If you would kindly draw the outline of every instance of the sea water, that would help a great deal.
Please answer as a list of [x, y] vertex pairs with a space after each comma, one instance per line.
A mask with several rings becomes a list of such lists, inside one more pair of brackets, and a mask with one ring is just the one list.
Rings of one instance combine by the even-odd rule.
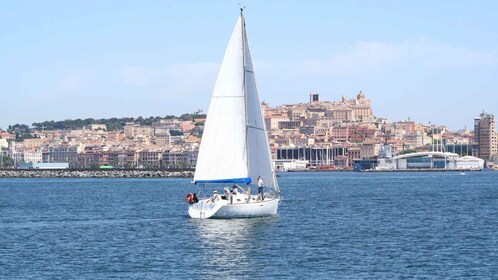
[[278, 216], [266, 218], [223, 220], [196, 220], [188, 218], [185, 194], [199, 191], [198, 187], [190, 185], [189, 179], [0, 179], [0, 279], [298, 279], [370, 279], [403, 278], [455, 279], [459, 278], [494, 279], [498, 278], [498, 172], [468, 172], [464, 177], [457, 172], [371, 173], [337, 172], [309, 173], [280, 173], [279, 181], [283, 197]]

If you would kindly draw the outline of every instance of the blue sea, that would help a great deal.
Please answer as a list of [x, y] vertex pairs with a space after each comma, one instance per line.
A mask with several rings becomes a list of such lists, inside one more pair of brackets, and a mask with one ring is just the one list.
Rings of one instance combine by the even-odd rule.
[[401, 279], [498, 279], [498, 171], [468, 172], [464, 177], [457, 172], [371, 173], [337, 172], [309, 173], [280, 173], [279, 181], [284, 199], [280, 207], [278, 216], [267, 218], [224, 220], [196, 220], [188, 218], [185, 194], [200, 191], [186, 179], [0, 179], [0, 279]]

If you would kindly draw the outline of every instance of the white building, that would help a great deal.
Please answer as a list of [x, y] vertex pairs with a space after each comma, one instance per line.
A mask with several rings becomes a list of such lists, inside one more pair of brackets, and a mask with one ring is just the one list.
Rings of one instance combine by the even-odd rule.
[[274, 164], [275, 170], [280, 171], [295, 171], [306, 170], [309, 163], [310, 162], [306, 160], [286, 159], [277, 159], [279, 160], [274, 160]]
[[41, 163], [43, 158], [42, 155], [43, 154], [41, 151], [33, 150], [28, 150], [24, 151], [24, 162], [29, 163]]
[[457, 158], [455, 161], [455, 165], [456, 169], [473, 170], [480, 170], [484, 168], [484, 160], [476, 157], [470, 156], [463, 156], [465, 157]]
[[458, 154], [446, 152], [416, 152], [418, 153], [413, 153], [396, 156], [391, 159], [379, 159], [376, 170], [427, 170], [431, 169], [444, 170], [482, 170], [484, 167], [484, 160], [470, 156], [459, 157]]
[[8, 148], [8, 144], [7, 139], [0, 138], [0, 148]]

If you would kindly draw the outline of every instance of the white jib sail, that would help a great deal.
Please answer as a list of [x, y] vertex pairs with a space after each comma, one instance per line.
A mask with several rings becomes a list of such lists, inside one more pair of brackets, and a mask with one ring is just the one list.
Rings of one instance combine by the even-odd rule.
[[271, 157], [265, 123], [258, 94], [257, 86], [253, 69], [251, 54], [246, 32], [244, 32], [245, 54], [245, 76], [246, 90], [248, 138], [249, 156], [249, 176], [255, 184], [258, 175], [261, 177], [266, 186], [270, 187], [278, 191], [278, 185], [276, 179]]

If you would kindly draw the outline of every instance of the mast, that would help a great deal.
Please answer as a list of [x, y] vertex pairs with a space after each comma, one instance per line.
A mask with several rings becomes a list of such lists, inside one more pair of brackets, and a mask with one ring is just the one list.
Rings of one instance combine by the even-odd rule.
[[243, 77], [244, 102], [245, 116], [245, 140], [247, 163], [247, 169], [250, 173], [250, 156], [249, 133], [249, 129], [248, 106], [247, 89], [246, 74], [246, 43], [245, 24], [245, 20], [243, 14], [243, 7], [240, 8], [241, 26], [241, 33], [243, 61], [242, 65]]

